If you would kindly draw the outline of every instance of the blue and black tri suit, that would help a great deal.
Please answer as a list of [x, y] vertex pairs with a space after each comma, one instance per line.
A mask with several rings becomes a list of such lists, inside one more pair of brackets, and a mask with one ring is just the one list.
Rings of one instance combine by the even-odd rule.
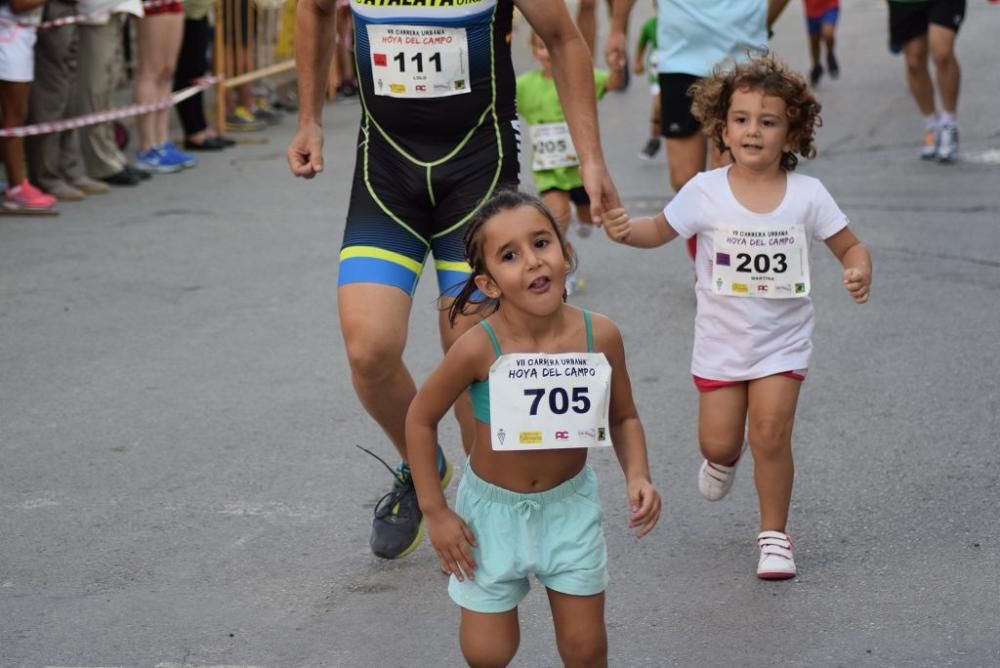
[[[463, 227], [485, 200], [501, 187], [517, 187], [519, 170], [515, 99], [515, 80], [510, 53], [513, 0], [350, 0], [355, 26], [355, 52], [363, 109], [357, 157], [347, 221], [340, 258], [339, 285], [364, 282], [396, 286], [410, 294], [414, 292], [428, 252], [433, 251], [440, 294], [455, 294], [471, 271], [464, 258]], [[416, 98], [386, 96], [385, 74], [392, 66], [414, 66], [414, 61], [369, 41], [370, 31], [388, 30], [404, 35], [414, 26], [464, 30], [468, 61], [468, 79], [454, 78], [448, 84], [457, 91], [468, 86], [468, 93]], [[396, 84], [395, 93], [406, 87]]]

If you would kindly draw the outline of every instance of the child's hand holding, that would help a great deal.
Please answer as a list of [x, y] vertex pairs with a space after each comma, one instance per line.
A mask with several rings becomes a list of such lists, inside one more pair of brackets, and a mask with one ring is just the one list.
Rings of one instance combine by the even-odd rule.
[[631, 231], [631, 219], [627, 211], [623, 208], [616, 208], [606, 212], [603, 221], [606, 233], [608, 237], [617, 242], [622, 243], [626, 242]]
[[627, 488], [631, 512], [629, 527], [636, 529], [636, 537], [640, 539], [651, 531], [658, 521], [661, 510], [661, 498], [649, 480], [644, 478], [637, 478], [629, 481]]
[[438, 511], [430, 513], [425, 513], [424, 517], [432, 544], [438, 555], [441, 569], [446, 573], [454, 575], [461, 583], [466, 577], [472, 581], [476, 564], [470, 548], [476, 546], [475, 536], [462, 518], [449, 508], [445, 507]]
[[856, 303], [861, 304], [866, 303], [869, 298], [871, 279], [871, 272], [863, 268], [853, 267], [849, 267], [844, 270], [843, 277], [843, 281], [846, 288]]

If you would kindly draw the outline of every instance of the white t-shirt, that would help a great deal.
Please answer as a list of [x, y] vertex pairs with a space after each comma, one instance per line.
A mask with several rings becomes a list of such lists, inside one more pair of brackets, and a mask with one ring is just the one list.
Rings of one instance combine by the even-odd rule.
[[808, 368], [812, 351], [811, 336], [814, 326], [812, 298], [768, 299], [717, 295], [712, 288], [714, 230], [717, 225], [754, 229], [778, 229], [796, 224], [804, 226], [807, 240], [826, 240], [848, 225], [848, 219], [819, 180], [792, 172], [788, 172], [785, 197], [774, 211], [764, 214], [752, 212], [738, 202], [728, 182], [728, 166], [699, 174], [686, 184], [664, 210], [667, 222], [684, 238], [697, 234], [696, 282], [697, 308], [691, 374], [713, 380], [750, 380], [782, 372]]

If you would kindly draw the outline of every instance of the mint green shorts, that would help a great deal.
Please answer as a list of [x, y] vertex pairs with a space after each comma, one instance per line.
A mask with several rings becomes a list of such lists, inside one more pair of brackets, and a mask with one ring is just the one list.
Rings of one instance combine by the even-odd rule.
[[498, 613], [514, 609], [529, 591], [529, 575], [534, 574], [543, 585], [560, 593], [583, 596], [594, 595], [604, 591], [608, 583], [606, 545], [603, 530], [603, 511], [599, 501], [596, 475], [588, 465], [571, 479], [551, 489], [536, 493], [517, 493], [483, 481], [467, 465], [458, 490], [455, 509], [473, 531], [478, 546], [472, 550], [477, 566], [473, 579], [460, 582], [451, 575], [448, 594], [459, 606], [475, 612]]

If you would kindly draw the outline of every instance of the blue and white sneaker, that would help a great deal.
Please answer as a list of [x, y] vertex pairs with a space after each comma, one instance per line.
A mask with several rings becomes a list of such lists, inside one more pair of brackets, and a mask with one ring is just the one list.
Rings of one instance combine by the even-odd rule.
[[198, 165], [198, 157], [180, 150], [172, 142], [168, 142], [156, 148], [162, 155], [166, 155], [171, 162], [179, 163], [184, 168], [192, 168]]
[[145, 151], [139, 150], [136, 153], [136, 168], [142, 172], [151, 173], [161, 173], [161, 174], [178, 172], [184, 168], [179, 161], [170, 159], [155, 147]]

